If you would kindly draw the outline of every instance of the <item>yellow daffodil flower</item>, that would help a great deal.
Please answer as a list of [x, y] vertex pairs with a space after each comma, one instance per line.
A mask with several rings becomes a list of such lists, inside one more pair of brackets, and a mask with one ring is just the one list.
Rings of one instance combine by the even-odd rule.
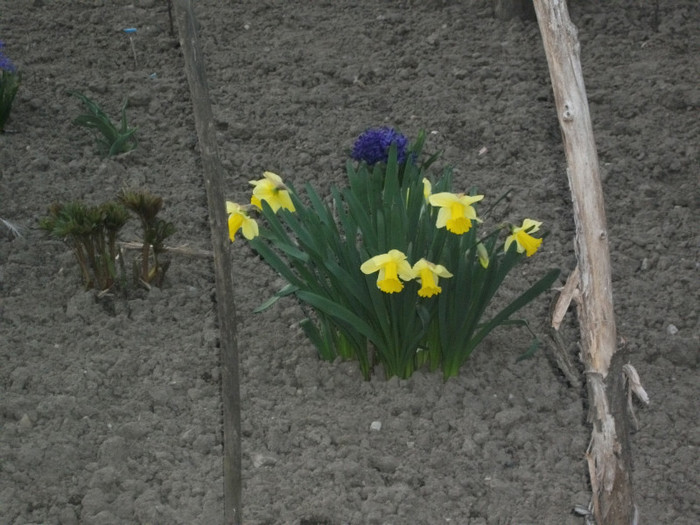
[[422, 179], [423, 186], [423, 190], [424, 198], [426, 202], [429, 202], [429, 199], [432, 193], [432, 186], [430, 180], [426, 178]]
[[264, 178], [259, 180], [249, 181], [254, 187], [251, 203], [262, 210], [262, 201], [266, 201], [275, 213], [281, 208], [294, 212], [295, 208], [288, 191], [280, 176], [271, 172], [264, 172]]
[[476, 247], [477, 249], [477, 255], [480, 263], [484, 269], [487, 269], [489, 265], [489, 255], [487, 250], [483, 243], [478, 243]]
[[443, 192], [430, 195], [429, 200], [430, 205], [440, 207], [436, 223], [436, 227], [440, 228], [445, 227], [451, 232], [460, 235], [469, 231], [473, 221], [479, 221], [472, 204], [483, 199], [484, 195], [468, 196], [461, 194], [455, 194], [447, 192]]
[[250, 240], [258, 236], [259, 232], [258, 226], [256, 221], [248, 216], [246, 207], [244, 207], [234, 202], [226, 201], [226, 210], [229, 215], [228, 222], [229, 236], [232, 243], [235, 239], [235, 235], [239, 229], [242, 229], [243, 234], [246, 239]]
[[422, 297], [430, 297], [440, 293], [443, 289], [438, 285], [439, 277], [448, 278], [453, 276], [444, 266], [430, 262], [425, 259], [421, 259], [415, 263], [412, 269], [415, 276], [420, 279], [421, 287], [417, 294]]
[[534, 254], [542, 243], [542, 238], [533, 238], [530, 234], [538, 231], [542, 223], [531, 219], [524, 219], [521, 227], [511, 227], [511, 235], [506, 238], [504, 249], [507, 252], [512, 242], [516, 242], [518, 254], [519, 253], [525, 252], [528, 257]]
[[363, 273], [370, 274], [379, 271], [377, 286], [382, 292], [389, 293], [400, 292], [403, 288], [403, 283], [398, 279], [409, 280], [414, 278], [410, 263], [406, 259], [406, 255], [402, 252], [393, 248], [387, 253], [375, 256], [363, 263], [360, 268]]

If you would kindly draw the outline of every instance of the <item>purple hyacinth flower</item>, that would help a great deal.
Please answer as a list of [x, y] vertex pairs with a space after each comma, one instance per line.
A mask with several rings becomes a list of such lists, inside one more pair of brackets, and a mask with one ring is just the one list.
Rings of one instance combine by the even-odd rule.
[[359, 136], [354, 145], [351, 155], [352, 158], [359, 161], [363, 161], [370, 165], [380, 162], [387, 162], [389, 149], [391, 144], [395, 143], [397, 147], [397, 160], [400, 163], [405, 161], [408, 144], [408, 139], [400, 133], [389, 127], [382, 127], [369, 129]]
[[0, 41], [0, 70], [9, 72], [13, 74], [17, 72], [16, 68], [10, 59], [3, 53], [2, 48], [4, 47], [4, 43]]

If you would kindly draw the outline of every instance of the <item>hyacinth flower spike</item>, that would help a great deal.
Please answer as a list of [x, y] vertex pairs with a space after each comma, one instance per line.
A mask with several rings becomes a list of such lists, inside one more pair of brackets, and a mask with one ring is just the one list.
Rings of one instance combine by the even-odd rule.
[[368, 165], [372, 165], [381, 162], [387, 162], [389, 150], [392, 144], [396, 143], [397, 151], [397, 159], [398, 163], [402, 163], [406, 158], [406, 154], [408, 146], [408, 140], [404, 135], [389, 127], [382, 127], [369, 129], [360, 135], [354, 144], [351, 156], [354, 160], [363, 161]]
[[430, 195], [429, 202], [432, 206], [440, 207], [436, 223], [436, 227], [441, 228], [446, 227], [448, 231], [460, 235], [467, 232], [471, 229], [472, 221], [480, 221], [477, 216], [472, 204], [482, 200], [484, 195], [468, 196], [461, 194], [457, 194], [446, 192], [442, 192]]
[[282, 178], [278, 175], [272, 172], [267, 171], [263, 173], [264, 178], [250, 182], [254, 187], [251, 203], [262, 210], [262, 201], [266, 201], [275, 213], [281, 208], [286, 209], [292, 212], [296, 211], [287, 188], [284, 184]]
[[0, 70], [5, 71], [9, 73], [16, 74], [17, 70], [10, 58], [6, 56], [2, 50], [4, 43], [0, 40]]
[[406, 259], [406, 255], [402, 252], [393, 248], [387, 253], [375, 256], [363, 263], [360, 268], [363, 273], [368, 274], [379, 272], [377, 286], [381, 291], [389, 294], [399, 292], [403, 289], [403, 284], [400, 279], [405, 281], [412, 280], [415, 275], [412, 270], [411, 266]]
[[507, 252], [511, 244], [515, 241], [518, 253], [525, 252], [527, 257], [532, 256], [538, 249], [542, 243], [542, 239], [533, 237], [530, 234], [538, 231], [542, 223], [541, 222], [526, 218], [520, 227], [511, 227], [511, 235], [506, 238], [504, 249]]
[[412, 270], [421, 283], [421, 287], [418, 292], [419, 296], [428, 298], [441, 293], [442, 289], [438, 284], [439, 278], [448, 278], [453, 276], [444, 266], [430, 262], [423, 258], [414, 264]]
[[240, 228], [243, 234], [246, 239], [251, 240], [259, 235], [259, 230], [257, 222], [248, 216], [248, 208], [227, 200], [226, 205], [226, 210], [229, 215], [228, 221], [229, 237], [232, 243], [235, 239], [235, 235]]

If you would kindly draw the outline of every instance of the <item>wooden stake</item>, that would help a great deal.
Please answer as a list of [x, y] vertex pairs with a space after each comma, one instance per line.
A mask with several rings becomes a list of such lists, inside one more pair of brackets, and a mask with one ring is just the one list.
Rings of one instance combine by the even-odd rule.
[[181, 46], [184, 54], [186, 72], [191, 93], [196, 127], [207, 195], [213, 246], [221, 355], [223, 412], [224, 463], [224, 524], [229, 525], [241, 525], [241, 495], [242, 491], [239, 356], [238, 352], [232, 264], [229, 254], [229, 242], [223, 183], [223, 168], [220, 162], [202, 52], [198, 42], [195, 19], [190, 0], [176, 0], [175, 5]]
[[587, 454], [592, 491], [594, 517], [599, 525], [624, 525], [637, 523], [631, 478], [631, 459], [622, 370], [622, 355], [616, 355], [616, 328], [613, 308], [610, 260], [602, 187], [599, 174], [598, 159], [580, 62], [577, 32], [570, 20], [565, 0], [533, 0], [547, 58], [568, 165], [567, 173], [572, 196], [576, 229], [576, 249], [579, 272], [579, 293], [575, 295], [581, 335], [582, 359], [585, 367], [590, 408], [589, 419], [593, 425], [591, 441]]

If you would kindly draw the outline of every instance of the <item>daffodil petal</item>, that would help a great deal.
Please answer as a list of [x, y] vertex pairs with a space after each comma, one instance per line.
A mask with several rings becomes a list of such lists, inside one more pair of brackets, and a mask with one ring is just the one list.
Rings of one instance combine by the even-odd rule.
[[282, 207], [292, 212], [296, 211], [293, 203], [289, 194], [287, 190], [279, 191], [278, 198]]
[[466, 206], [470, 206], [475, 203], [481, 201], [484, 197], [484, 195], [473, 195], [475, 196], [460, 195], [459, 199], [462, 204]]
[[235, 213], [230, 215], [228, 221], [229, 237], [232, 243], [235, 239], [235, 235], [240, 228], [243, 223], [243, 215], [239, 213]]
[[453, 277], [453, 274], [447, 270], [444, 266], [440, 265], [434, 265], [432, 272], [434, 273], [440, 277], [444, 278], [448, 278]]
[[542, 222], [531, 219], [525, 218], [522, 224], [521, 229], [529, 233], [533, 233], [539, 231], [539, 228], [542, 224]]
[[416, 262], [413, 267], [414, 271], [418, 272], [428, 267], [429, 265], [428, 261], [426, 259], [422, 258]]
[[[504, 252], [508, 252], [510, 247], [512, 243], [516, 241], [514, 233], [506, 238], [506, 240], [504, 246]], [[520, 245], [516, 242], [516, 248], [519, 253], [522, 253], [523, 249]]]
[[245, 238], [249, 240], [253, 239], [259, 235], [259, 230], [257, 222], [253, 219], [247, 217], [243, 220], [242, 227], [242, 231]]
[[436, 228], [442, 228], [446, 226], [448, 221], [451, 217], [450, 210], [446, 207], [441, 207], [438, 212], [438, 216], [436, 220]]
[[277, 187], [283, 187], [284, 185], [282, 178], [278, 175], [274, 173], [269, 171], [264, 171], [263, 175], [267, 180], [271, 182]]
[[362, 264], [360, 268], [362, 272], [366, 274], [370, 274], [380, 270], [385, 264], [391, 260], [390, 254], [382, 254], [373, 257]]
[[405, 281], [409, 281], [415, 278], [415, 275], [409, 262], [404, 259], [398, 263], [398, 274], [401, 279]]
[[458, 198], [455, 194], [447, 192], [441, 192], [430, 195], [429, 199], [429, 203], [434, 206], [438, 206], [442, 207], [451, 206], [453, 203], [458, 202]]

